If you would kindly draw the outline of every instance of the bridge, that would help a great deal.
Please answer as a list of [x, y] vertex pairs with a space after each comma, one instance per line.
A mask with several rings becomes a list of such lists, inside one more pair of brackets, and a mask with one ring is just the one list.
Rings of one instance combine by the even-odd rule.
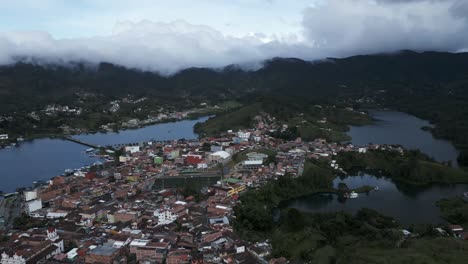
[[63, 139], [66, 140], [79, 144], [92, 148], [96, 149], [100, 148], [100, 146], [84, 142], [80, 140], [73, 138], [69, 136], [64, 136]]

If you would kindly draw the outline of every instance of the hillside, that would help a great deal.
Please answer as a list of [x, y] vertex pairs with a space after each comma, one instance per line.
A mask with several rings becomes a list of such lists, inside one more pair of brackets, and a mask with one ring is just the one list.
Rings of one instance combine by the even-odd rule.
[[342, 59], [330, 58], [322, 61], [310, 62], [288, 58], [275, 58], [265, 62], [263, 68], [253, 71], [245, 71], [235, 66], [229, 66], [220, 70], [196, 68], [187, 69], [172, 76], [162, 76], [156, 73], [125, 68], [107, 63], [91, 66], [81, 63], [77, 63], [71, 66], [45, 66], [22, 63], [0, 67], [0, 115], [4, 113], [33, 111], [49, 103], [64, 103], [72, 105], [77, 101], [76, 92], [97, 94], [102, 104], [129, 94], [137, 96], [150, 96], [155, 99], [155, 103], [164, 103], [182, 106], [193, 103], [207, 102], [214, 104], [228, 100], [235, 100], [247, 105], [258, 102], [259, 98], [288, 98], [297, 109], [315, 103], [346, 104], [356, 107], [389, 107], [402, 110], [430, 120], [437, 125], [433, 131], [435, 135], [452, 140], [462, 149], [468, 149], [468, 105], [468, 53], [452, 53], [403, 51], [397, 54], [383, 54], [356, 56]]

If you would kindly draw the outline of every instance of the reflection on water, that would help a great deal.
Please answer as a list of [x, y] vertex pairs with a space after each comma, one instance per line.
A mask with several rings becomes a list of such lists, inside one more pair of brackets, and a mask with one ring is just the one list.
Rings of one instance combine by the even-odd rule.
[[324, 212], [345, 211], [353, 213], [357, 212], [360, 208], [368, 208], [376, 210], [385, 215], [391, 216], [404, 223], [438, 223], [443, 221], [440, 217], [439, 209], [436, 207], [435, 202], [443, 198], [458, 196], [462, 196], [464, 191], [468, 191], [468, 184], [435, 184], [423, 186], [418, 186], [401, 183], [397, 183], [387, 178], [364, 174], [359, 175], [339, 178], [335, 179], [333, 183], [336, 188], [340, 182], [344, 183], [350, 188], [357, 188], [365, 185], [378, 186], [380, 190], [371, 192], [367, 194], [360, 194], [358, 198], [354, 199], [347, 199], [335, 194], [324, 193], [301, 197], [290, 201], [285, 205], [306, 212]]

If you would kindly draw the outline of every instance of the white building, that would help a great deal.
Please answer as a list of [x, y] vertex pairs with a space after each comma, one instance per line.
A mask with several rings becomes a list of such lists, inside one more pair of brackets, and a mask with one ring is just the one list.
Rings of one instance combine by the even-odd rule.
[[0, 263], [3, 264], [26, 264], [26, 259], [25, 259], [21, 256], [16, 255], [16, 254], [12, 256], [11, 257], [4, 252], [1, 256], [1, 260]]
[[237, 134], [238, 137], [243, 141], [248, 141], [250, 139], [251, 133], [252, 132], [247, 132], [239, 131]]
[[[49, 228], [47, 231], [47, 237], [56, 247], [57, 245], [57, 250], [56, 254], [60, 254], [60, 253], [64, 252], [64, 243], [62, 238], [61, 240], [55, 228]], [[53, 255], [55, 255], [54, 253]]]
[[156, 210], [153, 215], [158, 217], [158, 225], [166, 225], [171, 223], [177, 220], [178, 215], [173, 213], [169, 210]]
[[263, 160], [259, 159], [261, 160], [247, 160], [243, 161], [243, 167], [246, 169], [257, 169], [261, 167], [263, 163]]
[[27, 202], [32, 200], [37, 199], [37, 191], [35, 190], [31, 191], [25, 191], [24, 193], [25, 201]]
[[[26, 259], [22, 256], [19, 256], [15, 254], [11, 257], [7, 254], [4, 251], [1, 256], [0, 264], [21, 264], [32, 263], [34, 257], [35, 257], [39, 254], [44, 254], [44, 256], [40, 259], [41, 263], [46, 260], [51, 258], [56, 255], [62, 253], [64, 250], [64, 246], [63, 239], [60, 239], [55, 228], [49, 228], [47, 231], [47, 240], [51, 241], [51, 244], [48, 244], [44, 247], [40, 249], [31, 256]], [[52, 248], [50, 251], [52, 245], [55, 245], [56, 248]], [[38, 262], [33, 262], [36, 263]]]
[[9, 134], [0, 134], [0, 140], [7, 140], [9, 138], [8, 135]]
[[227, 161], [228, 161], [231, 156], [228, 152], [224, 151], [217, 151], [208, 155], [208, 160], [213, 163], [223, 163]]
[[140, 150], [140, 146], [126, 146], [125, 149], [126, 152], [135, 153], [139, 152]]
[[67, 216], [69, 214], [65, 212], [48, 212], [46, 216], [48, 219], [52, 219], [63, 218]]
[[26, 203], [26, 210], [28, 214], [29, 214], [37, 210], [42, 209], [42, 203], [41, 199], [34, 199], [36, 200], [32, 200]]
[[125, 163], [131, 160], [131, 157], [123, 156], [119, 156], [119, 162], [124, 163]]
[[250, 160], [264, 160], [268, 158], [268, 155], [264, 154], [265, 153], [249, 152], [251, 153], [247, 153], [246, 155], [249, 161]]

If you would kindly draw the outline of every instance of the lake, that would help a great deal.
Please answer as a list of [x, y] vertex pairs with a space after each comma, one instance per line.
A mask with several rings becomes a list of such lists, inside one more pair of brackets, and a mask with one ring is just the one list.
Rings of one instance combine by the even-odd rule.
[[364, 145], [369, 143], [382, 144], [399, 144], [408, 149], [417, 149], [440, 162], [447, 161], [452, 161], [453, 166], [457, 166], [457, 162], [458, 152], [454, 146], [448, 141], [434, 138], [430, 131], [420, 129], [425, 126], [432, 126], [429, 122], [408, 114], [400, 112], [386, 111], [372, 111], [370, 113], [375, 120], [372, 124], [363, 126], [352, 126], [347, 134], [352, 137], [352, 143], [355, 145]]
[[[293, 207], [305, 212], [324, 212], [345, 211], [354, 213], [363, 208], [371, 208], [385, 215], [391, 216], [405, 224], [416, 223], [439, 223], [444, 221], [440, 217], [440, 210], [434, 203], [443, 198], [460, 196], [468, 190], [468, 185], [458, 184], [434, 184], [426, 186], [418, 186], [396, 182], [387, 178], [364, 174], [343, 179], [336, 178], [333, 183], [336, 188], [339, 182], [345, 182], [349, 188], [356, 188], [364, 185], [379, 186], [379, 191], [373, 191], [368, 194], [361, 194], [357, 199], [345, 199], [335, 194], [316, 194], [295, 199], [287, 203], [287, 207]], [[457, 160], [458, 152], [450, 142], [434, 138], [430, 132], [420, 129], [425, 126], [432, 126], [429, 122], [401, 112], [385, 111], [373, 111], [369, 112], [375, 120], [372, 124], [364, 126], [353, 126], [347, 134], [352, 137], [352, 143], [358, 146], [370, 143], [383, 144], [398, 144], [408, 149], [417, 149], [438, 161], [452, 161], [453, 166], [457, 166]]]
[[198, 138], [198, 135], [194, 133], [194, 125], [198, 122], [204, 122], [210, 117], [208, 117], [203, 117], [193, 120], [185, 120], [174, 122], [157, 124], [135, 129], [130, 129], [112, 133], [102, 133], [75, 135], [74, 137], [84, 142], [102, 146], [122, 144], [137, 143], [144, 141], [157, 140], [190, 139]]
[[294, 199], [286, 203], [285, 207], [292, 207], [304, 212], [314, 213], [343, 211], [354, 213], [363, 208], [368, 208], [373, 209], [385, 215], [390, 216], [398, 220], [403, 224], [420, 223], [433, 224], [445, 222], [440, 216], [439, 208], [434, 203], [440, 199], [458, 196], [462, 196], [464, 191], [468, 191], [468, 184], [436, 184], [425, 186], [419, 186], [395, 182], [390, 179], [382, 177], [377, 177], [366, 174], [362, 174], [357, 176], [350, 176], [343, 179], [338, 178], [333, 181], [335, 189], [341, 181], [346, 183], [349, 188], [357, 188], [364, 185], [379, 186], [379, 191], [372, 191], [368, 194], [359, 194], [359, 197], [354, 199], [346, 199], [341, 197], [336, 194], [315, 194]]
[[[26, 187], [31, 186], [34, 181], [47, 180], [63, 173], [65, 169], [72, 169], [90, 165], [97, 161], [97, 158], [90, 157], [83, 152], [89, 147], [87, 147], [68, 141], [57, 139], [44, 138], [26, 142], [22, 142], [18, 147], [7, 149], [0, 149], [0, 190], [4, 192], [13, 192], [19, 187]], [[193, 132], [194, 125], [198, 122], [203, 122], [209, 117], [203, 117], [195, 120], [185, 120], [176, 122], [156, 124], [141, 128], [123, 131], [116, 133], [104, 133], [77, 135], [75, 137], [86, 142], [98, 145], [111, 145], [142, 142], [153, 140], [192, 139], [198, 138], [198, 135]]]

